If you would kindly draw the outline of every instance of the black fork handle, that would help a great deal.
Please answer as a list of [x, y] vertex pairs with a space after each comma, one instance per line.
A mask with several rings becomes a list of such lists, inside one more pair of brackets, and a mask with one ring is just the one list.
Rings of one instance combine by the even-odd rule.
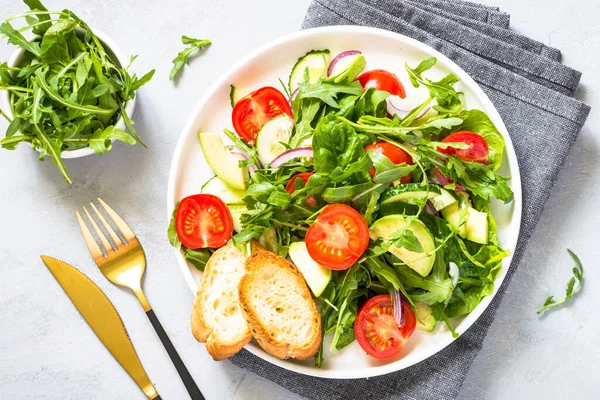
[[[155, 330], [167, 352], [187, 390], [192, 400], [205, 400], [205, 399], [177, 352], [152, 309], [149, 309], [146, 313]], [[159, 397], [155, 398], [160, 400]]]

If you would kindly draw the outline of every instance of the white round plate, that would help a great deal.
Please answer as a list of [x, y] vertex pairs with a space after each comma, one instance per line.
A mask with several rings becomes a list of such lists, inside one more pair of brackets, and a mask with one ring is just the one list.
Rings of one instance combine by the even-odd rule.
[[[329, 49], [333, 57], [341, 51], [356, 49], [362, 51], [367, 61], [367, 69], [383, 68], [397, 74], [407, 90], [407, 98], [414, 91], [404, 68], [405, 62], [414, 67], [428, 57], [435, 56], [439, 62], [426, 76], [436, 79], [453, 72], [461, 79], [455, 88], [465, 93], [467, 108], [484, 110], [506, 139], [506, 149], [500, 174], [512, 177], [509, 184], [515, 195], [515, 201], [508, 205], [493, 201], [492, 212], [497, 221], [499, 242], [502, 247], [514, 252], [519, 232], [521, 219], [521, 183], [515, 152], [503, 121], [488, 98], [474, 80], [452, 61], [429, 46], [407, 37], [380, 29], [350, 26], [337, 26], [307, 30], [286, 36], [267, 44], [245, 57], [213, 84], [196, 107], [181, 134], [172, 162], [168, 187], [167, 210], [169, 219], [176, 202], [189, 195], [199, 193], [202, 184], [214, 175], [206, 163], [197, 138], [198, 131], [222, 132], [223, 128], [233, 129], [231, 121], [230, 84], [235, 85], [239, 95], [243, 95], [264, 86], [281, 87], [278, 78], [286, 82], [296, 60], [310, 50], [319, 49]], [[321, 368], [315, 368], [313, 359], [303, 361], [278, 359], [266, 353], [253, 341], [245, 348], [262, 359], [289, 370], [304, 374], [327, 378], [361, 378], [381, 375], [403, 369], [430, 357], [450, 344], [454, 339], [443, 323], [438, 323], [433, 333], [416, 331], [398, 357], [383, 361], [367, 356], [356, 342], [341, 351], [329, 351], [329, 342], [325, 341], [325, 362]], [[457, 333], [463, 333], [474, 323], [490, 303], [504, 279], [511, 261], [511, 256], [505, 259], [496, 279], [494, 293], [484, 299], [471, 314], [455, 322]], [[187, 264], [182, 254], [175, 249], [176, 256], [184, 276], [192, 291], [196, 292], [201, 274], [192, 266]]]

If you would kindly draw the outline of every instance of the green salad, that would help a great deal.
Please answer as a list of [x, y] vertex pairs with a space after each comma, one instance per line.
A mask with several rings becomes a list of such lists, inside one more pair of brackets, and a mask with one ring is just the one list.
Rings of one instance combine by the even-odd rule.
[[[200, 132], [199, 137], [206, 159], [217, 175], [205, 184], [200, 194], [183, 199], [175, 211], [169, 235], [172, 243], [181, 248], [190, 262], [202, 269], [214, 248], [232, 243], [249, 251], [250, 241], [257, 240], [267, 249], [291, 260], [303, 275], [320, 308], [323, 338], [331, 335], [330, 350], [340, 350], [356, 340], [369, 355], [382, 359], [397, 356], [415, 329], [433, 331], [439, 321], [457, 337], [452, 319], [471, 313], [484, 298], [493, 292], [495, 277], [508, 252], [499, 246], [495, 221], [489, 206], [493, 198], [508, 204], [514, 200], [508, 177], [498, 174], [506, 142], [484, 111], [466, 108], [464, 95], [454, 88], [459, 79], [452, 73], [438, 80], [428, 78], [437, 61], [432, 57], [414, 66], [405, 65], [408, 78], [403, 82], [391, 71], [366, 68], [368, 61], [360, 51], [346, 51], [331, 59], [329, 50], [314, 50], [299, 59], [282, 91], [265, 86], [236, 101], [235, 86], [231, 86], [233, 129], [224, 131], [234, 145], [227, 146], [219, 134]], [[427, 93], [421, 98], [408, 97], [404, 85], [413, 85], [415, 93]], [[324, 343], [314, 358], [318, 367], [324, 362]], [[221, 222], [210, 224], [201, 222], [208, 217]]]

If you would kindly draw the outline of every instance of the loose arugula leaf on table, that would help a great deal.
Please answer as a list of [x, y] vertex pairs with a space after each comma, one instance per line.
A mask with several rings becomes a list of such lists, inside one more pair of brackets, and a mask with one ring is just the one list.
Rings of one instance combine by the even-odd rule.
[[583, 266], [581, 261], [575, 253], [569, 249], [566, 249], [575, 262], [576, 266], [572, 268], [573, 276], [569, 281], [567, 285], [565, 297], [561, 300], [555, 300], [553, 296], [549, 296], [544, 303], [543, 307], [540, 308], [537, 312], [538, 315], [552, 308], [563, 304], [570, 299], [577, 293], [578, 293], [582, 285], [583, 279]]
[[[126, 113], [124, 104], [135, 97], [135, 92], [152, 78], [154, 70], [139, 78], [127, 72], [129, 67], [122, 67], [111, 57], [86, 23], [69, 10], [50, 12], [37, 0], [25, 0], [31, 11], [9, 18], [0, 25], [0, 33], [7, 35], [9, 43], [18, 45], [27, 51], [19, 66], [10, 67], [5, 63], [0, 64], [0, 88], [9, 91], [12, 119], [2, 112], [9, 124], [5, 137], [0, 142], [3, 148], [13, 150], [21, 143], [28, 143], [39, 152], [41, 161], [47, 154], [57, 166], [67, 183], [72, 181], [61, 158], [61, 151], [90, 147], [98, 155], [111, 149], [113, 140], [119, 140], [131, 145], [138, 142], [143, 143], [133, 128], [133, 122]], [[10, 22], [16, 18], [24, 18], [27, 24], [17, 31]], [[20, 32], [31, 30], [41, 37], [28, 41]], [[130, 134], [114, 126], [121, 116]], [[77, 30], [78, 25], [86, 33], [80, 34]]]
[[173, 80], [179, 72], [183, 66], [187, 63], [189, 58], [192, 53], [205, 47], [206, 46], [211, 44], [211, 41], [206, 39], [197, 39], [189, 37], [184, 35], [181, 39], [183, 44], [189, 46], [178, 53], [177, 57], [173, 61], [173, 66], [169, 76], [169, 80]]

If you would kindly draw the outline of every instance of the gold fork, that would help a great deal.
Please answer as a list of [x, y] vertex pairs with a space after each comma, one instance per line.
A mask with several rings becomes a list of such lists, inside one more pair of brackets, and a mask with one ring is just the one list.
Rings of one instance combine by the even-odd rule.
[[98, 198], [99, 203], [118, 229], [125, 240], [122, 240], [95, 205], [90, 201], [90, 205], [95, 215], [112, 240], [113, 246], [88, 209], [83, 205], [83, 209], [88, 219], [99, 239], [102, 246], [98, 244], [80, 212], [76, 210], [77, 219], [88, 248], [95, 262], [105, 277], [113, 283], [131, 289], [138, 299], [178, 372], [189, 394], [193, 400], [203, 400], [204, 398], [157, 318], [143, 292], [141, 282], [146, 266], [146, 259], [144, 251], [138, 239], [121, 217], [109, 206], [102, 199]]

